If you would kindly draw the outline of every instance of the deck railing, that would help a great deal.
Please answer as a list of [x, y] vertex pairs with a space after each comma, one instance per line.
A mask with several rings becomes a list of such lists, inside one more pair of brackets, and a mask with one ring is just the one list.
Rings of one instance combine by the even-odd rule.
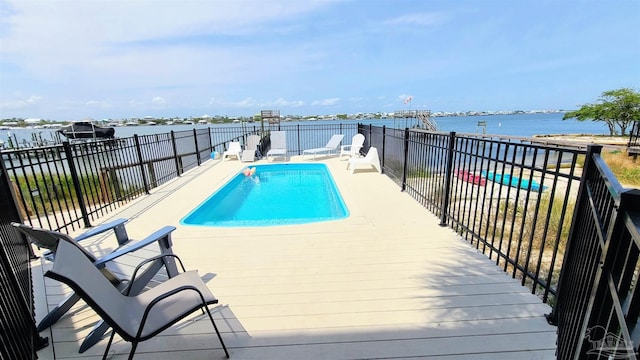
[[558, 359], [637, 359], [640, 348], [640, 326], [637, 325], [640, 311], [640, 189], [623, 189], [600, 156], [601, 146], [592, 146], [588, 150], [576, 208], [573, 218], [564, 264], [560, 277], [558, 300], [549, 316], [550, 322], [558, 326]]
[[208, 160], [213, 152], [224, 152], [229, 141], [244, 141], [247, 135], [259, 132], [258, 127], [246, 128], [212, 128], [163, 133], [97, 141], [68, 143], [41, 147], [2, 151], [2, 159], [17, 196], [21, 216], [27, 224], [59, 231], [67, 231], [90, 226], [93, 221], [125, 204]]
[[524, 142], [521, 138], [511, 141], [504, 138], [499, 140], [483, 135], [429, 132], [409, 129], [402, 130], [362, 125], [360, 130], [366, 137], [364, 153], [372, 146], [378, 148], [384, 173], [393, 179], [407, 193], [440, 218], [441, 224], [449, 226], [515, 278], [519, 279], [545, 302], [553, 303], [557, 283], [580, 180], [579, 163], [584, 157], [584, 150], [544, 146]]
[[[345, 144], [357, 133], [365, 134], [364, 155], [371, 146], [378, 148], [383, 170], [401, 188], [440, 218], [441, 225], [450, 227], [552, 307], [549, 319], [559, 325], [559, 359], [571, 358], [567, 349], [578, 355], [584, 349], [586, 334], [583, 330], [601, 326], [607, 333], [624, 334], [623, 340], [628, 345], [638, 331], [634, 328], [640, 309], [640, 290], [635, 286], [640, 275], [638, 260], [638, 197], [614, 186], [613, 198], [625, 199], [633, 195], [632, 206], [621, 206], [631, 201], [604, 201], [604, 194], [616, 182], [600, 158], [593, 166], [584, 149], [534, 144], [522, 138], [498, 138], [486, 135], [443, 133], [352, 124], [292, 125], [278, 123], [269, 128], [214, 128], [77, 144], [3, 152], [5, 187], [16, 193], [18, 218], [33, 225], [63, 231], [89, 226], [93, 220], [210, 159], [211, 152], [223, 152], [229, 141], [245, 141], [247, 134], [263, 134], [260, 149], [264, 154], [269, 148], [268, 130], [286, 130], [289, 155], [301, 154], [304, 149], [323, 146], [333, 134], [345, 134]], [[606, 231], [593, 233], [612, 235], [615, 241], [600, 241], [600, 250], [588, 253], [596, 257], [586, 257], [578, 248], [580, 234], [577, 229], [588, 228], [589, 221], [578, 222], [579, 214], [596, 212], [587, 208], [602, 201], [605, 205], [597, 208]], [[585, 285], [584, 299], [604, 298], [581, 307], [573, 305], [570, 285], [561, 286], [566, 275], [566, 282]], [[623, 260], [630, 265], [617, 265], [620, 257], [613, 254], [626, 254]], [[586, 272], [593, 276], [571, 278], [569, 274], [582, 274]], [[583, 184], [599, 182], [606, 184], [590, 188]], [[602, 262], [608, 272], [596, 271]], [[579, 321], [567, 321], [576, 317], [576, 310], [581, 316]], [[600, 168], [596, 175], [586, 170]], [[616, 218], [605, 220], [612, 214], [617, 214]], [[615, 251], [607, 250], [607, 246], [615, 246]], [[3, 234], [3, 248], [7, 245]]]
[[547, 320], [558, 327], [558, 359], [638, 358], [640, 335], [638, 323], [640, 310], [640, 190], [623, 189], [599, 155], [601, 147], [589, 147], [586, 152], [578, 148], [541, 146], [519, 139], [494, 139], [485, 135], [442, 133], [360, 126], [359, 130], [366, 138], [364, 153], [372, 146], [378, 148], [384, 172], [398, 183], [400, 187], [440, 218], [442, 226], [449, 226], [539, 296], [553, 308]]
[[36, 350], [48, 345], [48, 339], [40, 337], [33, 321], [34, 313], [34, 303], [30, 262], [32, 255], [31, 246], [20, 236], [16, 233], [10, 223], [21, 220], [16, 208], [10, 180], [2, 164], [0, 164], [0, 213], [0, 335], [0, 359], [36, 359]]

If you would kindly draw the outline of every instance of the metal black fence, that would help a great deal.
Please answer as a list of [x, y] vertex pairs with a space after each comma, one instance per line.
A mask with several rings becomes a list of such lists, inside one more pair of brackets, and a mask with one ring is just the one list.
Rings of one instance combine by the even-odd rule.
[[558, 326], [558, 359], [637, 359], [639, 350], [640, 328], [637, 324], [640, 313], [640, 287], [638, 283], [640, 275], [640, 190], [623, 189], [600, 156], [601, 146], [589, 147], [580, 189], [577, 207], [573, 220], [569, 242], [560, 278], [558, 301], [549, 317], [551, 322]]
[[70, 143], [25, 149], [2, 151], [2, 159], [9, 177], [14, 181], [19, 205], [20, 218], [29, 224], [58, 231], [67, 231], [90, 226], [92, 221], [144, 194], [210, 159], [213, 152], [223, 152], [229, 141], [245, 141], [247, 135], [259, 132], [258, 127], [248, 128], [212, 128], [138, 136], [108, 140]]
[[442, 225], [448, 225], [514, 277], [518, 278], [544, 301], [553, 303], [557, 283], [580, 179], [579, 163], [584, 157], [584, 150], [544, 146], [523, 142], [522, 137], [516, 140], [498, 139], [470, 134], [440, 133], [406, 129], [402, 130], [362, 125], [359, 131], [366, 136], [364, 152], [371, 146], [376, 147], [381, 157], [383, 172], [394, 180], [407, 193], [440, 218]]
[[599, 155], [600, 147], [590, 147], [588, 153], [580, 148], [540, 146], [522, 139], [493, 139], [489, 136], [464, 135], [392, 129], [361, 125], [359, 130], [366, 138], [364, 153], [372, 146], [378, 148], [384, 173], [396, 181], [400, 187], [441, 218], [441, 224], [452, 228], [472, 244], [552, 306], [548, 321], [558, 326], [558, 359], [639, 358], [640, 326], [636, 326], [640, 312], [640, 215], [640, 190], [627, 190], [622, 188]]
[[34, 302], [30, 264], [32, 253], [31, 248], [24, 238], [16, 233], [10, 224], [13, 221], [20, 221], [13, 197], [12, 184], [2, 164], [0, 164], [0, 287], [0, 331], [2, 337], [0, 344], [0, 359], [35, 359], [37, 350], [48, 344], [48, 339], [40, 337], [33, 322], [34, 310]]

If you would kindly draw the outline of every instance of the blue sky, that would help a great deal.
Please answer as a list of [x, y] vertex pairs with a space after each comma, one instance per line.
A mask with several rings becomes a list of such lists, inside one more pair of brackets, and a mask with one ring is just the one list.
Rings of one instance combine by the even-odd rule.
[[[330, 1], [302, 0], [277, 1], [263, 0], [208, 1], [204, 0], [56, 1], [0, 0], [0, 118], [28, 117], [62, 120], [144, 117], [183, 117], [207, 115], [249, 116], [263, 109], [277, 109], [283, 114], [310, 115], [425, 109], [433, 111], [571, 109], [596, 100], [603, 91], [626, 87], [640, 89], [640, 0], [587, 1], [409, 0]], [[402, 104], [409, 95], [414, 100], [409, 104]]]

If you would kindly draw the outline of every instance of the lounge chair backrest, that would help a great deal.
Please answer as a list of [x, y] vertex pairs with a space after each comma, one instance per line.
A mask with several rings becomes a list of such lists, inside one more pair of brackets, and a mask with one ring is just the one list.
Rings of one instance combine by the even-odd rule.
[[80, 247], [76, 246], [71, 242], [61, 239], [58, 244], [55, 261], [52, 268], [45, 275], [68, 285], [86, 302], [111, 326], [117, 329], [120, 334], [123, 330], [117, 325], [127, 323], [131, 308], [126, 296], [120, 293], [83, 253]]
[[359, 134], [357, 134], [353, 136], [351, 146], [354, 147], [358, 146], [358, 150], [364, 145], [365, 137], [363, 134], [357, 133]]
[[240, 143], [241, 142], [230, 142], [228, 152], [232, 153], [233, 152], [241, 152], [242, 150]]
[[286, 143], [286, 132], [284, 131], [272, 131], [270, 134], [271, 144], [271, 148], [274, 149], [285, 149], [287, 148]]
[[332, 136], [325, 146], [325, 148], [330, 149], [336, 149], [339, 147], [342, 140], [344, 136], [343, 134], [337, 134]]
[[49, 250], [55, 256], [60, 240], [64, 240], [71, 243], [76, 247], [92, 262], [97, 261], [96, 257], [81, 246], [73, 239], [69, 235], [54, 231], [36, 228], [20, 223], [11, 223], [15, 228], [27, 236], [30, 242], [41, 248]]
[[[368, 151], [364, 159], [369, 161], [379, 159], [377, 148], [373, 147], [371, 147]], [[378, 161], [379, 163], [379, 160]]]
[[258, 145], [260, 141], [260, 137], [257, 135], [249, 135], [247, 138], [247, 142], [245, 146], [245, 149], [248, 150], [254, 150], [254, 151], [258, 149]]

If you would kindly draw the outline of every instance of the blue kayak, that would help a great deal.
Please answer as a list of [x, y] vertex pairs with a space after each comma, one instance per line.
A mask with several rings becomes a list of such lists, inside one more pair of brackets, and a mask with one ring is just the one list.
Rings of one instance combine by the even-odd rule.
[[[530, 181], [527, 179], [521, 179], [517, 177], [506, 174], [496, 174], [493, 172], [488, 172], [484, 169], [481, 173], [482, 176], [492, 181], [506, 185], [519, 188], [526, 189], [534, 191], [539, 191], [541, 187], [539, 183], [534, 179]], [[547, 187], [543, 185], [542, 190], [544, 191]]]

